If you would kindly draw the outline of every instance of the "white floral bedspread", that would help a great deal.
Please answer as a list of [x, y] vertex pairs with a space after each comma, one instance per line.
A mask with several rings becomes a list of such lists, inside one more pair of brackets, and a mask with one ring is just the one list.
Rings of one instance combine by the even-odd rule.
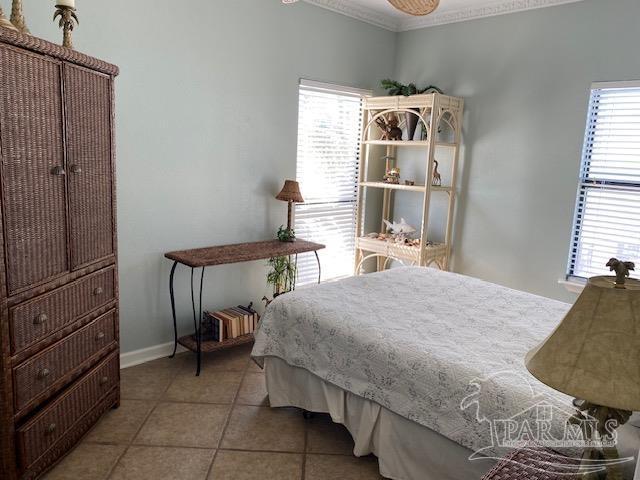
[[[524, 362], [525, 353], [545, 338], [560, 321], [570, 306], [561, 302], [510, 289], [473, 278], [428, 268], [405, 267], [301, 289], [281, 296], [271, 303], [261, 321], [252, 355], [259, 361], [266, 356], [277, 356], [293, 366], [301, 367], [343, 389], [372, 400], [398, 414], [434, 430], [464, 446], [490, 454], [496, 451], [488, 420], [510, 418], [534, 404], [531, 399], [542, 393], [570, 413], [568, 397], [554, 392], [534, 379], [527, 371]], [[565, 417], [555, 419], [554, 430], [564, 428]]]

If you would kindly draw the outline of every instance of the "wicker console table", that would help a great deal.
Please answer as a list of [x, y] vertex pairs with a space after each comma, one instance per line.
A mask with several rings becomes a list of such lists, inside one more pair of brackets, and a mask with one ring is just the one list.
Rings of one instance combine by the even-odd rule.
[[[200, 375], [202, 351], [208, 352], [234, 346], [252, 341], [254, 335], [247, 335], [238, 338], [220, 341], [202, 341], [201, 333], [202, 321], [202, 296], [205, 267], [259, 260], [274, 257], [295, 255], [297, 264], [297, 255], [301, 253], [314, 252], [318, 265], [318, 283], [320, 283], [321, 270], [319, 257], [317, 252], [325, 247], [324, 245], [299, 239], [294, 242], [281, 242], [277, 240], [273, 240], [218, 246], [170, 252], [164, 256], [174, 262], [170, 272], [170, 294], [174, 333], [174, 348], [171, 358], [175, 355], [178, 343], [197, 354], [197, 366], [196, 375]], [[195, 335], [195, 340], [193, 335], [178, 338], [174, 289], [174, 274], [178, 263], [191, 268], [191, 295]], [[196, 311], [196, 305], [194, 285], [194, 270], [201, 267], [199, 290], [199, 309]]]

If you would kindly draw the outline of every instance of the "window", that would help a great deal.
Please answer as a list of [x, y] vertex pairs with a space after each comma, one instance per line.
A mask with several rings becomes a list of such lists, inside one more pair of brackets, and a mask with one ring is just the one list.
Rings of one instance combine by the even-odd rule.
[[609, 273], [605, 263], [612, 257], [635, 261], [640, 261], [640, 82], [598, 83], [592, 86], [580, 173], [573, 232], [568, 269], [568, 277], [580, 277], [585, 278], [595, 275]]
[[[322, 280], [328, 280], [351, 275], [354, 267], [357, 196], [357, 184], [359, 164], [361, 125], [361, 98], [369, 92], [301, 80], [299, 91], [299, 108], [297, 162], [297, 177], [305, 203], [296, 205], [295, 216], [295, 230], [298, 237], [325, 244], [327, 248], [319, 252], [322, 265]], [[317, 281], [317, 264], [313, 255], [304, 255], [299, 258], [298, 285]]]

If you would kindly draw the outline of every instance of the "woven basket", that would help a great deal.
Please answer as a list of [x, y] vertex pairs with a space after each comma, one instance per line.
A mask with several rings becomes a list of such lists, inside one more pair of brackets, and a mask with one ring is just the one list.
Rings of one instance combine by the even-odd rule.
[[563, 456], [551, 450], [541, 447], [534, 446], [516, 450], [505, 457], [491, 470], [481, 480], [572, 480], [580, 478], [574, 473], [580, 461], [576, 459]]
[[388, 0], [394, 7], [403, 12], [416, 16], [423, 16], [432, 13], [439, 5], [439, 0]]

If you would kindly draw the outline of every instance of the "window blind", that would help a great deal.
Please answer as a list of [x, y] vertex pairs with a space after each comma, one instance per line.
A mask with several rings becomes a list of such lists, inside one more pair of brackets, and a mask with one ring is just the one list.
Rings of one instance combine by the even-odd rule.
[[621, 83], [594, 84], [591, 91], [583, 152], [580, 171], [572, 240], [568, 269], [568, 277], [587, 277], [609, 273], [605, 263], [612, 257], [640, 262], [640, 82], [623, 82]]
[[[355, 233], [361, 126], [361, 99], [367, 92], [312, 82], [301, 82], [299, 90], [299, 106], [297, 164], [297, 177], [305, 202], [295, 206], [295, 230], [298, 237], [325, 244], [327, 248], [319, 252], [322, 266], [322, 279], [326, 280], [349, 276], [353, 271], [355, 248]], [[317, 282], [318, 275], [315, 257], [307, 254], [298, 258], [298, 285]]]

